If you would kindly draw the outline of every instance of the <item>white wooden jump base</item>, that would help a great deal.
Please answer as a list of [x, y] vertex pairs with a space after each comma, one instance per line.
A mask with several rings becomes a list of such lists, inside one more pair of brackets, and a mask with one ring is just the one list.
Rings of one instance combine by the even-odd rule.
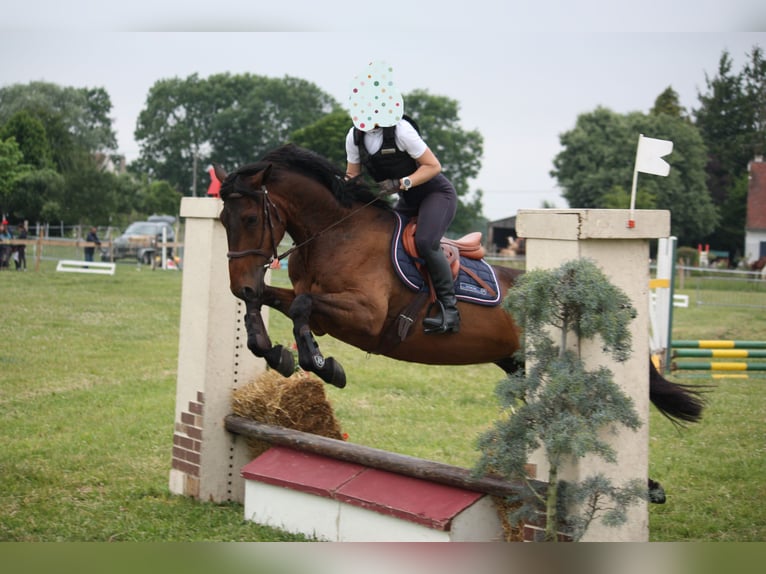
[[[510, 484], [490, 478], [469, 481], [470, 471], [356, 445], [256, 423], [230, 415], [231, 391], [264, 370], [265, 363], [247, 350], [243, 305], [229, 293], [226, 235], [218, 219], [222, 203], [218, 198], [183, 198], [180, 217], [186, 217], [186, 262], [184, 270], [175, 423], [170, 491], [206, 500], [244, 502], [246, 519], [325, 540], [372, 541], [499, 540], [503, 534], [490, 496], [503, 494]], [[631, 298], [639, 316], [632, 322], [634, 353], [624, 364], [608, 363], [617, 381], [632, 400], [644, 424], [637, 432], [625, 431], [606, 437], [619, 455], [615, 466], [588, 457], [559, 473], [562, 480], [579, 480], [600, 470], [617, 486], [629, 479], [647, 480], [648, 470], [649, 240], [669, 235], [669, 211], [635, 211], [635, 227], [628, 229], [629, 210], [521, 210], [517, 217], [517, 230], [527, 241], [527, 268], [554, 268], [567, 261], [583, 257], [593, 259], [611, 281]], [[611, 529], [594, 522], [582, 540], [599, 541], [648, 541], [648, 509], [646, 503], [631, 507], [626, 525]], [[255, 434], [276, 446], [251, 462], [244, 436]], [[580, 352], [590, 368], [605, 361], [598, 343], [584, 342]], [[537, 481], [547, 478], [547, 463], [538, 453], [533, 460]], [[492, 400], [492, 381], [488, 381], [487, 400]], [[409, 469], [394, 462], [409, 459]]]
[[103, 274], [114, 275], [115, 271], [115, 263], [111, 262], [98, 262], [74, 260], [59, 260], [56, 269], [57, 272], [72, 272], [96, 274]]

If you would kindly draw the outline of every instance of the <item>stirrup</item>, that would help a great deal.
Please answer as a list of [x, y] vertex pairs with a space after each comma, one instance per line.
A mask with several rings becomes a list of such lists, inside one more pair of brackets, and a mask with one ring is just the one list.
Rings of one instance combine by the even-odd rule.
[[[424, 333], [429, 334], [434, 334], [450, 332], [459, 333], [460, 316], [458, 311], [455, 312], [456, 320], [449, 325], [447, 321], [447, 313], [443, 303], [438, 298], [435, 302], [431, 303], [427, 309], [425, 318], [423, 319]], [[431, 310], [436, 303], [439, 307], [439, 312], [436, 317], [429, 317]]]

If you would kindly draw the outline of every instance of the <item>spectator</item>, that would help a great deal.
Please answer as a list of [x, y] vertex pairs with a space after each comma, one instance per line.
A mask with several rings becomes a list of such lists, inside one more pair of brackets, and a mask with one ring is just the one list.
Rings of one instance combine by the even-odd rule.
[[[25, 256], [26, 244], [20, 244], [15, 246], [14, 247], [14, 254], [13, 254], [16, 270], [22, 270], [26, 271], [26, 258]], [[17, 239], [26, 240], [28, 236], [27, 231], [23, 223], [22, 223], [17, 226]]]
[[13, 237], [8, 226], [7, 220], [3, 219], [2, 223], [0, 223], [0, 270], [4, 269], [8, 267], [12, 249], [10, 241]]
[[[101, 243], [97, 235], [97, 228], [94, 226], [92, 226], [86, 238], [86, 242], [95, 244], [95, 245], [100, 247]], [[92, 262], [94, 257], [95, 247], [91, 246], [86, 246], [84, 249], [85, 262], [86, 261]]]

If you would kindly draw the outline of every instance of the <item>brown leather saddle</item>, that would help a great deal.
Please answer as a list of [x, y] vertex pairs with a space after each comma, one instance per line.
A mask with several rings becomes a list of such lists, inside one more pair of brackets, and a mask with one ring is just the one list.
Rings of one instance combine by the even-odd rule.
[[[420, 257], [415, 246], [415, 235], [417, 224], [416, 218], [412, 218], [406, 224], [402, 232], [402, 244], [406, 253], [415, 260], [415, 265], [427, 283], [429, 288], [427, 292], [421, 292], [400, 314], [397, 321], [397, 332], [399, 341], [403, 341], [407, 336], [410, 328], [420, 310], [429, 300], [432, 304], [436, 299], [436, 295], [428, 273], [424, 266], [418, 261]], [[491, 286], [469, 268], [461, 264], [461, 258], [480, 260], [485, 256], [485, 249], [481, 244], [482, 234], [478, 232], [472, 232], [456, 240], [441, 238], [440, 245], [446, 256], [452, 272], [453, 280], [457, 279], [461, 270], [494, 296], [496, 292]]]
[[[457, 278], [461, 269], [490, 290], [494, 292], [490, 287], [468, 269], [460, 264], [461, 257], [469, 259], [481, 260], [485, 255], [485, 250], [481, 243], [482, 236], [481, 232], [473, 232], [454, 240], [443, 237], [440, 241], [440, 245], [446, 257], [452, 271], [453, 280]], [[404, 248], [407, 254], [414, 258], [419, 258], [415, 243], [415, 235], [417, 224], [416, 218], [411, 218], [405, 226], [402, 233], [402, 240]], [[427, 274], [421, 266], [416, 264], [426, 278]]]

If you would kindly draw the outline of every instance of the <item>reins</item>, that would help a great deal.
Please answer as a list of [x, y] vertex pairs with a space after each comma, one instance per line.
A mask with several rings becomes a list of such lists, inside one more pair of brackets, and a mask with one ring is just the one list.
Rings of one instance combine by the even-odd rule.
[[263, 208], [264, 214], [264, 229], [267, 224], [268, 226], [272, 244], [272, 252], [268, 253], [261, 249], [251, 249], [240, 251], [228, 251], [226, 256], [230, 259], [235, 259], [253, 255], [257, 255], [269, 259], [263, 266], [268, 267], [275, 261], [279, 261], [287, 257], [295, 251], [302, 247], [372, 204], [381, 197], [377, 196], [360, 207], [354, 210], [317, 233], [309, 237], [301, 243], [294, 245], [280, 255], [278, 252], [274, 236], [273, 224], [271, 216], [271, 209], [273, 209], [279, 222], [283, 223], [276, 206], [271, 200], [266, 186], [262, 185], [260, 191], [264, 196]]

